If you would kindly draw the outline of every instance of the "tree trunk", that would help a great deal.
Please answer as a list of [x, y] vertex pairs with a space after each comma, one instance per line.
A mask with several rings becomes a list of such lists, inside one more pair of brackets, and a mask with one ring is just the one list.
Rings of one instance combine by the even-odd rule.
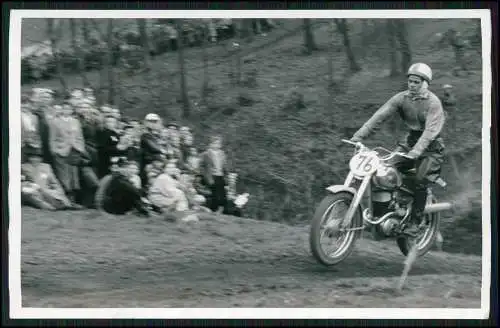
[[335, 19], [335, 21], [337, 28], [342, 35], [343, 37], [343, 42], [347, 57], [349, 61], [350, 71], [353, 73], [357, 72], [361, 70], [361, 68], [357, 62], [356, 61], [350, 42], [348, 26], [346, 20], [347, 19]]
[[113, 62], [113, 50], [114, 46], [113, 29], [113, 19], [108, 19], [107, 30], [107, 42], [108, 50], [106, 63], [108, 71], [108, 103], [115, 106], [115, 82], [114, 69], [112, 64]]
[[204, 33], [203, 36], [201, 47], [202, 47], [202, 51], [203, 71], [203, 82], [201, 95], [201, 99], [203, 104], [206, 104], [206, 99], [209, 87], [209, 82], [208, 61], [208, 56], [207, 47], [208, 37], [206, 33]]
[[307, 54], [311, 54], [313, 51], [318, 49], [316, 44], [315, 41], [312, 31], [310, 19], [303, 19], [304, 37], [304, 41], [305, 49]]
[[67, 85], [64, 76], [63, 67], [58, 47], [58, 37], [57, 39], [54, 23], [54, 18], [47, 18], [47, 36], [50, 40], [51, 44], [51, 48], [56, 66], [56, 73], [61, 83], [64, 92], [67, 92]]
[[80, 75], [82, 79], [82, 84], [86, 87], [90, 87], [90, 84], [86, 76], [85, 71], [85, 67], [84, 58], [82, 50], [82, 46], [80, 38], [77, 35], [77, 22], [75, 18], [70, 18], [70, 27], [72, 38], [72, 46], [73, 50], [78, 62], [78, 70]]
[[147, 31], [146, 23], [146, 19], [137, 19], [138, 28], [141, 40], [141, 44], [143, 49], [143, 57], [145, 68], [149, 71], [151, 66], [150, 63], [150, 56], [151, 50], [150, 43]]
[[334, 53], [334, 45], [333, 41], [334, 37], [334, 23], [330, 21], [330, 34], [329, 43], [328, 62], [329, 82], [329, 88], [333, 87], [334, 83], [334, 65], [333, 61]]
[[186, 79], [185, 71], [184, 50], [184, 40], [182, 36], [182, 23], [180, 19], [177, 22], [177, 30], [179, 35], [178, 40], [178, 55], [180, 74], [180, 86], [181, 98], [183, 106], [183, 118], [190, 118], [190, 106], [187, 92]]
[[83, 39], [86, 45], [90, 44], [90, 37], [89, 32], [88, 23], [87, 19], [81, 19], [82, 29], [82, 33]]
[[241, 84], [242, 72], [242, 60], [241, 56], [242, 44], [244, 33], [244, 31], [243, 20], [239, 19], [238, 20], [234, 20], [235, 22], [235, 43], [237, 44], [235, 52], [236, 51], [237, 52], [235, 58], [236, 63], [235, 64], [235, 76], [233, 81], [234, 85], [239, 85]]
[[395, 34], [395, 30], [394, 21], [390, 19], [388, 19], [386, 23], [388, 39], [389, 43], [389, 49], [390, 71], [390, 76], [394, 77], [395, 76], [399, 75], [398, 66], [397, 59], [398, 61], [397, 54]]
[[408, 40], [407, 33], [406, 24], [403, 19], [399, 19], [395, 21], [395, 27], [396, 35], [398, 39], [400, 47], [401, 55], [401, 68], [403, 73], [407, 71], [410, 65], [411, 65], [412, 57], [410, 46]]

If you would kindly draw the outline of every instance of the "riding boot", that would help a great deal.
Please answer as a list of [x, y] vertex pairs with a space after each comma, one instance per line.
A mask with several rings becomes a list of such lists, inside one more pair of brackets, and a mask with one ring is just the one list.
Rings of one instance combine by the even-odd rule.
[[411, 218], [412, 223], [418, 225], [420, 224], [422, 219], [424, 210], [426, 205], [427, 197], [427, 188], [424, 186], [416, 186], [415, 190], [414, 191], [414, 200]]

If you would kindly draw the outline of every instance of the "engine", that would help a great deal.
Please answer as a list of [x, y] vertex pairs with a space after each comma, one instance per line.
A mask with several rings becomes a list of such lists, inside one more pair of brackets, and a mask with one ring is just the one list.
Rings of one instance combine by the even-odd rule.
[[388, 218], [380, 224], [380, 227], [384, 235], [389, 236], [391, 236], [396, 228], [397, 227], [399, 226], [400, 220], [395, 218], [390, 217]]
[[377, 225], [376, 229], [380, 235], [387, 237], [392, 236], [394, 232], [399, 225], [402, 219], [407, 215], [409, 203], [412, 201], [411, 195], [406, 194], [404, 191], [400, 190], [391, 191], [381, 190], [376, 190], [372, 192], [372, 198], [373, 216], [376, 218], [380, 218], [385, 217], [385, 219]]

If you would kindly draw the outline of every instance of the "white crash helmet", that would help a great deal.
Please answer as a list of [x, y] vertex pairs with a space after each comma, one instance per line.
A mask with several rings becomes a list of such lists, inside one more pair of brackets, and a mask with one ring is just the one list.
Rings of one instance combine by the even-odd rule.
[[429, 83], [432, 81], [432, 72], [431, 68], [427, 65], [423, 63], [416, 63], [412, 65], [411, 65], [408, 71], [407, 75], [415, 75], [420, 77], [425, 80]]
[[150, 121], [148, 122], [155, 121], [159, 121], [160, 119], [160, 117], [156, 114], [154, 113], [150, 113], [146, 115], [145, 120], [146, 121]]

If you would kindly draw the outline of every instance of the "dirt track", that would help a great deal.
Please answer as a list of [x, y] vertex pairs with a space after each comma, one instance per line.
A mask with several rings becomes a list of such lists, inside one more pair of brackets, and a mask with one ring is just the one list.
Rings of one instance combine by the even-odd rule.
[[93, 212], [70, 212], [50, 213], [23, 207], [22, 226], [22, 293], [23, 307], [300, 307], [480, 307], [481, 271], [481, 257], [433, 252], [417, 262], [411, 270], [405, 289], [399, 293], [394, 290], [402, 271], [404, 259], [394, 243], [379, 243], [365, 238], [359, 241], [357, 249], [347, 261], [333, 268], [326, 268], [316, 263], [308, 251], [308, 227], [293, 227], [267, 222], [229, 217], [220, 217], [189, 223], [173, 223], [160, 218], [115, 217]]

